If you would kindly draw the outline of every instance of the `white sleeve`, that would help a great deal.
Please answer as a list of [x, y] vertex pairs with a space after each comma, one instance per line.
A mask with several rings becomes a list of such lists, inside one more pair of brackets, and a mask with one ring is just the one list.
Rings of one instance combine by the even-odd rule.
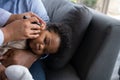
[[[34, 80], [31, 74], [27, 68], [23, 66], [19, 65], [10, 65], [12, 66], [8, 66], [5, 71], [5, 73], [8, 79], [11, 80]], [[19, 74], [19, 75], [18, 76], [18, 74]]]
[[0, 30], [0, 45], [1, 47], [4, 41], [4, 35], [1, 29]]
[[5, 24], [8, 20], [11, 15], [11, 13], [5, 10], [0, 8], [0, 27], [4, 25], [5, 25]]
[[[11, 13], [5, 10], [0, 8], [0, 26], [1, 28], [4, 24], [5, 26], [5, 24], [8, 20], [11, 15]], [[4, 35], [1, 29], [0, 30], [0, 45], [1, 47], [4, 41]]]

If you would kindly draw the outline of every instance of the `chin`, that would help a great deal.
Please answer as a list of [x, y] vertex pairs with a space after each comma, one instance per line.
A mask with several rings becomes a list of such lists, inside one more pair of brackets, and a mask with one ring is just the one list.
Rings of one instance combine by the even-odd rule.
[[33, 50], [33, 53], [37, 55], [40, 55], [40, 52], [39, 51]]

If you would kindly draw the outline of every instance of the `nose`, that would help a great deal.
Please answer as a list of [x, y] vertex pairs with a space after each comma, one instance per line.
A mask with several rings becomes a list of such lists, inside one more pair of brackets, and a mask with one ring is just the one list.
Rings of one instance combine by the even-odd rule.
[[41, 50], [44, 49], [45, 45], [44, 44], [40, 44], [40, 48]]

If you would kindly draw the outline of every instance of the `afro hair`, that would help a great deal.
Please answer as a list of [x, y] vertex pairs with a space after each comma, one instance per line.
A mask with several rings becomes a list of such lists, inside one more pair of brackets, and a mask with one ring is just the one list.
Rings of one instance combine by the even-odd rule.
[[64, 49], [69, 48], [71, 47], [72, 37], [72, 32], [71, 28], [67, 25], [62, 23], [48, 23], [47, 26], [47, 30], [52, 31], [53, 31], [60, 36], [61, 41], [60, 44], [59, 48], [57, 52], [58, 53], [62, 52]]

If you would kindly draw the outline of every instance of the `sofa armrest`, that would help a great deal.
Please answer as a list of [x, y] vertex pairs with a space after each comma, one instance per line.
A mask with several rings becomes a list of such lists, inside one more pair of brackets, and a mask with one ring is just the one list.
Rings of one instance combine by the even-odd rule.
[[114, 19], [106, 16], [107, 15], [99, 14], [98, 12], [92, 11], [94, 16], [90, 24], [89, 25], [88, 29], [84, 38], [81, 45], [80, 44], [79, 49], [73, 57], [72, 62], [73, 65], [81, 78], [81, 80], [110, 80], [112, 74], [116, 59], [117, 58], [120, 47], [120, 35], [119, 37], [120, 31], [120, 21]]

